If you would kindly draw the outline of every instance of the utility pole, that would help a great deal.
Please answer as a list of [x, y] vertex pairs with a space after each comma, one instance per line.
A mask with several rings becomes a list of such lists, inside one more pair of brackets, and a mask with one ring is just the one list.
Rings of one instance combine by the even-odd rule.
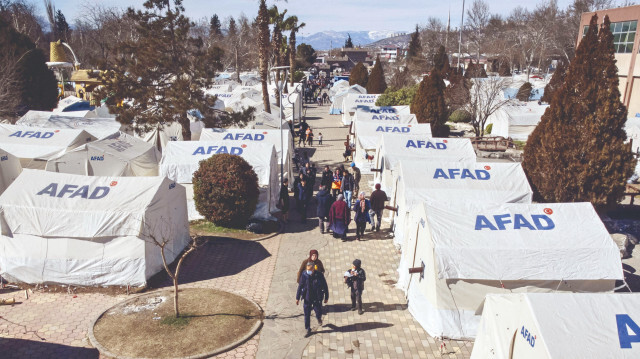
[[462, 7], [461, 18], [461, 22], [459, 32], [459, 44], [458, 59], [457, 64], [459, 70], [460, 67], [461, 47], [462, 39], [462, 31], [464, 24], [464, 14], [465, 0], [463, 0]]
[[449, 4], [448, 19], [447, 26], [447, 30], [445, 40], [445, 47], [447, 51], [449, 50], [448, 47], [448, 38], [450, 30], [450, 14], [451, 16], [450, 9], [450, 1]]

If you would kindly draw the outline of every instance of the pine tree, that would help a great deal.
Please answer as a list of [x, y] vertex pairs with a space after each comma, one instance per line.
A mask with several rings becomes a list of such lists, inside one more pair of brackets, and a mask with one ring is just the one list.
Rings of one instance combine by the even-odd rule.
[[564, 84], [555, 90], [550, 104], [539, 124], [530, 136], [525, 149], [523, 165], [538, 201], [549, 202], [572, 202], [589, 201], [601, 210], [616, 204], [623, 196], [626, 180], [632, 173], [636, 162], [625, 143], [626, 135], [623, 127], [626, 121], [627, 110], [620, 100], [619, 84], [609, 19], [605, 16], [604, 22], [598, 33], [597, 16], [593, 15], [587, 32], [577, 48], [575, 57], [568, 67]]
[[350, 34], [348, 34], [348, 38], [346, 39], [344, 44], [344, 48], [352, 48], [354, 47]]
[[447, 107], [445, 99], [445, 84], [439, 72], [434, 69], [429, 76], [425, 76], [419, 85], [418, 90], [410, 106], [411, 113], [416, 115], [418, 123], [430, 123], [432, 132], [435, 137], [448, 137], [449, 133], [449, 128], [445, 124], [448, 118], [449, 113]]
[[411, 36], [407, 51], [407, 61], [413, 60], [417, 58], [422, 58], [422, 47], [420, 38], [420, 34], [418, 25], [416, 25], [415, 32]]
[[220, 69], [222, 51], [218, 48], [206, 48], [201, 38], [191, 37], [190, 30], [193, 23], [183, 15], [184, 9], [180, 0], [175, 0], [173, 4], [163, 0], [149, 0], [144, 3], [145, 11], [129, 8], [125, 15], [125, 20], [135, 24], [136, 36], [122, 41], [115, 49], [118, 55], [109, 69], [100, 75], [103, 86], [99, 91], [101, 98], [105, 98], [110, 111], [116, 115], [119, 122], [132, 127], [139, 132], [145, 132], [153, 128], [177, 121], [182, 125], [184, 138], [190, 139], [190, 124], [186, 111], [197, 109], [211, 125], [231, 125], [236, 123], [241, 125], [252, 119], [251, 112], [243, 112], [247, 117], [224, 116], [219, 118], [219, 113], [214, 110], [215, 98], [205, 94], [203, 90], [212, 85], [216, 70]]
[[387, 86], [382, 66], [379, 55], [378, 55], [374, 66], [369, 77], [366, 88], [368, 94], [382, 94], [386, 90]]
[[450, 67], [448, 55], [446, 53], [445, 47], [441, 45], [438, 50], [434, 55], [433, 60], [434, 66], [434, 70], [439, 72], [442, 78], [448, 79], [450, 74]]
[[516, 95], [516, 97], [519, 101], [526, 102], [530, 100], [532, 90], [533, 90], [532, 84], [529, 82], [525, 82], [519, 89]]
[[259, 6], [259, 10], [257, 19], [258, 31], [259, 64], [259, 71], [261, 78], [264, 112], [271, 113], [267, 81], [268, 79], [268, 60], [270, 34], [269, 31], [269, 12], [266, 6], [266, 0], [260, 0]]
[[56, 32], [55, 34], [56, 40], [59, 39], [65, 41], [63, 42], [68, 42], [68, 38], [70, 34], [70, 28], [63, 13], [58, 9], [55, 15], [55, 28]]
[[359, 85], [366, 88], [369, 78], [368, 72], [366, 68], [363, 63], [359, 62], [351, 71], [349, 79], [349, 85]]
[[508, 77], [512, 76], [510, 67], [508, 62], [506, 61], [501, 61], [500, 64], [499, 69], [498, 71], [500, 76], [504, 77]]
[[209, 36], [213, 38], [213, 39], [217, 39], [221, 38], [223, 34], [222, 35], [221, 23], [217, 14], [215, 14], [211, 17], [210, 21]]
[[550, 103], [555, 93], [563, 84], [565, 80], [566, 74], [566, 67], [563, 62], [560, 62], [548, 84], [545, 87], [543, 95], [541, 101], [545, 102]]

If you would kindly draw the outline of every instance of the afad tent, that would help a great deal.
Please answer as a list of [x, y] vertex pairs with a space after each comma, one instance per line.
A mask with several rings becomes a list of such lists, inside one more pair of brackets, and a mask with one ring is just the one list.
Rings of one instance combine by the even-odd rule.
[[381, 184], [383, 190], [387, 191], [393, 189], [394, 177], [394, 171], [398, 171], [398, 164], [401, 159], [410, 159], [417, 165], [427, 161], [442, 160], [452, 162], [476, 162], [476, 155], [472, 145], [469, 139], [455, 138], [434, 138], [418, 135], [404, 136], [400, 135], [384, 134], [381, 138], [377, 147], [374, 162], [374, 167], [377, 171], [375, 175], [374, 181]]
[[349, 93], [345, 98], [342, 104], [342, 124], [346, 126], [350, 125], [352, 121], [352, 117], [355, 113], [357, 106], [374, 106], [380, 94], [363, 94]]
[[394, 116], [407, 115], [411, 115], [410, 106], [365, 106], [361, 105], [357, 106], [355, 112], [353, 116], [353, 121], [357, 121], [362, 120], [366, 121], [369, 120], [387, 120], [394, 121]]
[[162, 154], [151, 144], [123, 133], [118, 134], [107, 139], [95, 141], [81, 146], [56, 157], [49, 159], [46, 166], [47, 171], [94, 176], [158, 176], [158, 166]]
[[473, 359], [518, 358], [530, 359], [575, 358], [640, 358], [640, 294], [622, 293], [520, 293], [516, 294], [491, 294], [486, 297], [479, 329], [471, 357]]
[[[547, 292], [612, 292], [616, 281], [623, 279], [622, 265], [618, 248], [590, 203], [534, 204], [502, 204], [490, 205], [472, 202], [454, 202], [426, 203], [415, 206], [405, 231], [408, 237], [400, 261], [398, 286], [407, 292], [409, 311], [431, 336], [443, 336], [455, 339], [471, 339], [476, 337], [482, 306], [486, 295], [492, 293]], [[410, 275], [409, 268], [419, 268]]]
[[132, 132], [134, 137], [140, 138], [144, 141], [149, 143], [156, 147], [161, 153], [166, 148], [168, 143], [172, 141], [182, 141], [184, 140], [182, 131], [183, 129], [181, 124], [177, 122], [171, 122], [161, 125], [157, 125], [140, 134], [140, 133], [127, 129], [126, 133]]
[[159, 241], [172, 238], [165, 250], [167, 262], [172, 262], [190, 241], [184, 187], [162, 177], [92, 177], [31, 170], [24, 171], [0, 197], [0, 275], [9, 280], [32, 284], [43, 283], [90, 286], [105, 285], [123, 285], [142, 286], [153, 275], [162, 270], [163, 266], [160, 248], [153, 244], [153, 238]]
[[[431, 129], [430, 124], [418, 124], [414, 122], [410, 124], [400, 124], [395, 122], [377, 121], [359, 121], [355, 127], [355, 146], [356, 150], [353, 156], [354, 161], [363, 172], [369, 173], [373, 163], [371, 159], [375, 158], [376, 149], [379, 143], [380, 137], [385, 134], [408, 135], [421, 135], [431, 137]], [[356, 125], [355, 121], [352, 125]]]
[[44, 169], [49, 158], [61, 155], [65, 152], [97, 139], [84, 130], [68, 129], [56, 129], [11, 125], [0, 124], [0, 147], [20, 159], [22, 168], [40, 169]]
[[77, 129], [86, 131], [98, 139], [103, 139], [118, 133], [122, 127], [120, 123], [113, 118], [95, 118], [97, 117], [84, 118], [68, 116], [69, 112], [65, 112], [57, 113], [41, 111], [29, 111], [15, 123], [18, 125], [44, 128], [65, 129]]
[[333, 115], [342, 114], [343, 104], [344, 101], [349, 94], [366, 94], [366, 89], [361, 86], [356, 84], [348, 87], [337, 93], [333, 96], [329, 97], [332, 103], [329, 110], [329, 114]]
[[390, 199], [389, 205], [398, 208], [397, 212], [388, 211], [392, 216], [392, 227], [394, 231], [394, 243], [398, 246], [404, 248], [405, 233], [403, 233], [411, 208], [420, 203], [426, 201], [437, 203], [448, 203], [452, 201], [487, 203], [531, 203], [533, 193], [521, 164], [517, 163], [444, 162], [438, 161], [425, 161], [417, 165], [412, 161], [401, 161], [392, 191], [387, 193]]
[[13, 155], [0, 148], [0, 194], [2, 194], [7, 187], [18, 177], [22, 170], [19, 159]]
[[[227, 141], [236, 142], [236, 144], [243, 144], [248, 142], [263, 143], [275, 146], [276, 151], [277, 163], [283, 166], [284, 178], [288, 178], [289, 184], [292, 189], [294, 177], [292, 155], [294, 154], [292, 137], [288, 126], [283, 127], [282, 138], [280, 130], [254, 129], [223, 129], [219, 128], [202, 130], [201, 141]], [[279, 167], [275, 171], [279, 174]], [[284, 153], [282, 150], [284, 144]]]
[[486, 125], [492, 124], [491, 136], [501, 136], [506, 138], [510, 137], [515, 140], [526, 141], [540, 121], [545, 111], [549, 106], [547, 105], [539, 105], [536, 103], [521, 103], [517, 105], [504, 106], [492, 114], [487, 121]]
[[[236, 141], [185, 141], [183, 142], [170, 142], [163, 154], [160, 166], [160, 174], [186, 186], [187, 194], [187, 201], [189, 220], [202, 219], [203, 217], [196, 209], [193, 197], [193, 188], [192, 181], [193, 175], [199, 167], [199, 162], [216, 154], [225, 153], [242, 156], [253, 168], [258, 177], [260, 193], [256, 210], [252, 217], [265, 220], [272, 219], [271, 212], [276, 210], [276, 205], [279, 195], [279, 191], [276, 152], [273, 144], [251, 142], [247, 141], [241, 143]], [[225, 171], [221, 167], [220, 171]]]

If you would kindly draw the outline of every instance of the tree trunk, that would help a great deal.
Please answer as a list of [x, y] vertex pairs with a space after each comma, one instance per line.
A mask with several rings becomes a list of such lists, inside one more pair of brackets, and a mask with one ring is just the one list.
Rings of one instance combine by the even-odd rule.
[[240, 84], [241, 82], [239, 64], [238, 66], [239, 61], [238, 46], [236, 46], [235, 49], [235, 66], [237, 78], [237, 80]]
[[180, 316], [178, 298], [178, 279], [176, 276], [174, 279], [173, 277], [174, 293], [174, 309], [176, 318], [178, 318]]
[[295, 35], [292, 30], [292, 32], [290, 35], [290, 47], [289, 55], [290, 67], [290, 83], [293, 88], [294, 85], [294, 80], [295, 64], [296, 50], [295, 46], [296, 44], [295, 39]]
[[258, 28], [259, 34], [258, 38], [259, 50], [259, 69], [262, 85], [262, 95], [264, 108], [264, 112], [271, 113], [267, 83], [268, 77], [268, 58], [269, 42], [268, 11], [266, 7], [266, 0], [260, 0], [258, 19]]

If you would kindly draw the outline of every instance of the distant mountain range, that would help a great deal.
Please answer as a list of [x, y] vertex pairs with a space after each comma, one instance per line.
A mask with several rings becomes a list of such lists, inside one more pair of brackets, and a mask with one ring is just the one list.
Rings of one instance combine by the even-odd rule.
[[400, 31], [381, 30], [379, 31], [327, 31], [319, 32], [309, 36], [306, 36], [299, 41], [311, 45], [316, 50], [328, 50], [332, 48], [341, 48], [350, 34], [354, 46], [361, 46], [363, 47], [374, 42], [405, 33]]
[[401, 35], [393, 36], [382, 39], [371, 43], [364, 46], [366, 48], [372, 48], [393, 47], [397, 47], [404, 48], [408, 47], [408, 45], [411, 39], [411, 34], [403, 34]]

